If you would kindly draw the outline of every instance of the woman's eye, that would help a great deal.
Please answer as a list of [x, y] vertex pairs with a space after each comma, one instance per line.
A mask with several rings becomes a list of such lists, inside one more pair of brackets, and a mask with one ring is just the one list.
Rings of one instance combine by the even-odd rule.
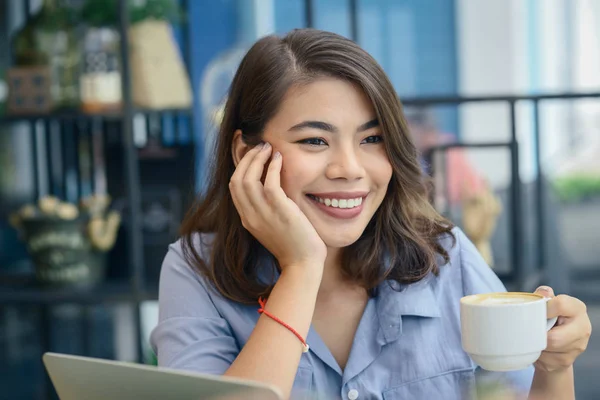
[[372, 135], [374, 136], [370, 136], [364, 139], [361, 143], [372, 144], [379, 143], [383, 141], [383, 140], [382, 136], [378, 135]]
[[298, 141], [298, 143], [311, 145], [312, 146], [318, 146], [327, 145], [327, 143], [326, 141], [320, 138], [307, 138], [309, 139], [305, 139]]

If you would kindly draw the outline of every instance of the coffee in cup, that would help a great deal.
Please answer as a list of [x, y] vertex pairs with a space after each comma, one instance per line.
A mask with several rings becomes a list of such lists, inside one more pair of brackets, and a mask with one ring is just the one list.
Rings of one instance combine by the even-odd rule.
[[528, 302], [537, 301], [540, 299], [538, 295], [531, 293], [522, 293], [508, 292], [506, 293], [491, 293], [478, 295], [468, 296], [465, 298], [465, 302], [468, 302], [474, 304], [492, 305], [515, 304], [524, 303]]
[[463, 297], [460, 302], [462, 343], [463, 348], [481, 368], [493, 371], [507, 371], [524, 369], [537, 360], [547, 345], [547, 332], [556, 322], [556, 318], [547, 320], [546, 304], [549, 299], [538, 294], [517, 292], [507, 292], [505, 293], [492, 293], [472, 295]]

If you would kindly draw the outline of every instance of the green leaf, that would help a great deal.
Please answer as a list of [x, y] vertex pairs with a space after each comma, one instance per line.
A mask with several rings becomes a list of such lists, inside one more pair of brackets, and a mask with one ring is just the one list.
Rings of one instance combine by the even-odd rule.
[[600, 195], [600, 175], [580, 173], [582, 174], [573, 174], [555, 179], [553, 183], [554, 190], [560, 199], [564, 202], [576, 202], [591, 197]]

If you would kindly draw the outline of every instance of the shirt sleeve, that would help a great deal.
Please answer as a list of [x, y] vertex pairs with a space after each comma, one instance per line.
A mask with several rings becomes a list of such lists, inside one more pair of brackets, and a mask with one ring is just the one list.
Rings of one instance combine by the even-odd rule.
[[[455, 233], [460, 251], [460, 255], [463, 280], [463, 294], [466, 295], [494, 292], [505, 292], [506, 288], [494, 272], [486, 263], [474, 245], [461, 230], [455, 229]], [[530, 389], [533, 377], [534, 370], [533, 365], [523, 370], [503, 373], [486, 371], [477, 367], [476, 374], [478, 386], [490, 386], [492, 383], [509, 385], [513, 389], [520, 393], [528, 393]]]
[[162, 265], [159, 288], [159, 323], [152, 332], [150, 339], [151, 345], [157, 356], [159, 366], [220, 375], [224, 373], [234, 361], [240, 351], [229, 324], [218, 312], [202, 279], [184, 259], [180, 241], [171, 245]]

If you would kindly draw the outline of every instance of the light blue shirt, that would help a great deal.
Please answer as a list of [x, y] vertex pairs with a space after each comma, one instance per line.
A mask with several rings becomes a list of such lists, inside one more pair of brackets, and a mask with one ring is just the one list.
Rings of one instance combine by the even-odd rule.
[[[431, 275], [418, 283], [407, 285], [385, 282], [378, 288], [375, 296], [369, 299], [358, 327], [346, 367], [342, 370], [318, 334], [311, 328], [307, 337], [310, 350], [302, 355], [293, 387], [293, 398], [302, 398], [309, 393], [312, 399], [431, 399], [456, 400], [475, 397], [475, 384], [485, 380], [501, 381], [527, 393], [531, 384], [533, 369], [504, 374], [482, 373], [461, 347], [459, 299], [465, 295], [506, 290], [501, 282], [480, 256], [475, 247], [459, 229], [455, 227], [456, 243], [453, 248], [450, 237], [440, 240], [449, 253], [451, 262], [440, 267], [440, 276]], [[151, 344], [157, 355], [160, 366], [214, 374], [223, 374], [233, 362], [248, 339], [259, 317], [257, 305], [242, 305], [223, 298], [184, 261], [180, 241], [170, 246], [162, 267], [159, 295], [159, 322], [151, 336]], [[208, 254], [207, 248], [200, 248], [203, 254]]]

